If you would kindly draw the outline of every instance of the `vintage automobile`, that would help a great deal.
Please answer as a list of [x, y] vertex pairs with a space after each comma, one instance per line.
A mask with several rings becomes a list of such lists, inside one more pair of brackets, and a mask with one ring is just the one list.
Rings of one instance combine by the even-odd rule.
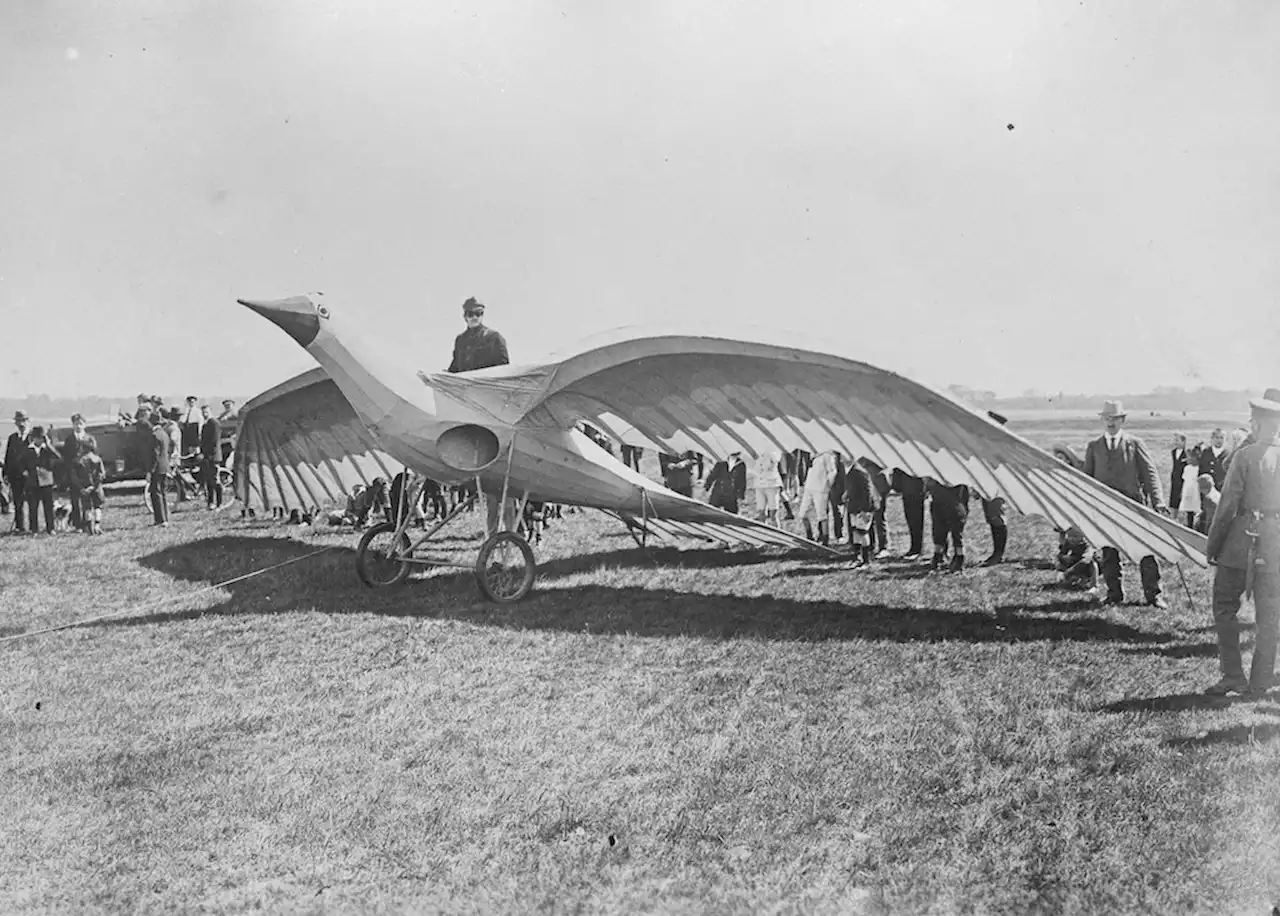
[[[106, 468], [105, 482], [143, 480], [145, 475], [135, 442], [135, 429], [132, 423], [114, 422], [89, 425], [85, 430], [96, 439], [98, 453]], [[239, 427], [239, 419], [221, 422], [221, 434], [225, 483], [229, 487], [232, 467], [231, 457]], [[71, 430], [68, 426], [51, 429], [51, 442], [58, 448]]]

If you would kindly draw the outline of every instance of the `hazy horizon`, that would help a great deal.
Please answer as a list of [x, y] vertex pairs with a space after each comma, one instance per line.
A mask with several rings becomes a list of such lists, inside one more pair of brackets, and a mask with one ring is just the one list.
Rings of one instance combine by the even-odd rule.
[[486, 2], [450, 10], [435, 4], [278, 0], [269, 3], [138, 0], [114, 6], [55, 0], [0, 9], [1, 194], [11, 218], [0, 223], [0, 315], [23, 342], [5, 350], [0, 396], [116, 390], [260, 392], [315, 364], [291, 340], [234, 301], [315, 291], [383, 328], [389, 354], [426, 370], [444, 368], [466, 296], [481, 297], [519, 364], [607, 327], [695, 315], [731, 336], [744, 324], [800, 327], [834, 351], [942, 387], [953, 383], [1013, 396], [1024, 389], [1141, 391], [1164, 385], [1257, 389], [1277, 382], [1280, 209], [1280, 7], [1258, 1], [1227, 4], [987, 0], [957, 7], [925, 2], [817, 3], [800, 8], [749, 3], [565, 4]]

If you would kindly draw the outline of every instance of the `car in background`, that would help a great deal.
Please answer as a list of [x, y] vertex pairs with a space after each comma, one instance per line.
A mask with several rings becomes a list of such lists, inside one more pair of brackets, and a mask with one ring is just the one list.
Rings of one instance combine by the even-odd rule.
[[[134, 424], [119, 421], [88, 425], [85, 431], [96, 439], [97, 451], [105, 466], [105, 483], [145, 479], [145, 472], [137, 451]], [[223, 466], [228, 469], [227, 476], [232, 465], [230, 461], [239, 427], [239, 418], [221, 421], [222, 452], [224, 457]], [[50, 442], [60, 450], [62, 443], [70, 432], [70, 426], [50, 429]]]

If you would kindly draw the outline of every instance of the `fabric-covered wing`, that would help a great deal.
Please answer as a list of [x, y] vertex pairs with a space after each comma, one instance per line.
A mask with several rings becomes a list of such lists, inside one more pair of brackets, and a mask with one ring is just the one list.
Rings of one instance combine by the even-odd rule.
[[289, 509], [343, 503], [356, 483], [369, 484], [376, 476], [389, 480], [404, 467], [379, 448], [341, 392], [322, 367], [317, 367], [250, 400], [241, 411], [241, 426], [234, 454], [235, 491], [246, 506]]
[[658, 517], [642, 517], [627, 513], [608, 513], [617, 517], [636, 534], [645, 532], [666, 539], [685, 538], [752, 548], [771, 547], [823, 552], [835, 556], [840, 555], [837, 551], [788, 531], [746, 518], [725, 512], [722, 520], [683, 521], [673, 517], [681, 514], [678, 509]]
[[1059, 528], [1077, 524], [1094, 545], [1112, 545], [1132, 560], [1148, 555], [1173, 563], [1189, 560], [1203, 566], [1205, 537], [1118, 494], [984, 416], [916, 382], [869, 365], [835, 356], [778, 346], [708, 337], [670, 336], [625, 340], [582, 352], [552, 367], [539, 395], [524, 402], [519, 426], [565, 428], [583, 420], [630, 444], [670, 453], [694, 450], [720, 459], [737, 450], [755, 458], [762, 453], [802, 449], [815, 453], [832, 450], [952, 485], [966, 484], [985, 498], [1001, 496], [1018, 512], [1044, 516]]

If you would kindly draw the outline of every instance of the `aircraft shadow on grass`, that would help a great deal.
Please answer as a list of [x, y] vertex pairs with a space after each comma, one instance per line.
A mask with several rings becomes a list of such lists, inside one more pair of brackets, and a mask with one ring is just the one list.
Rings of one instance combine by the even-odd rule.
[[[508, 607], [484, 601], [469, 570], [448, 570], [377, 591], [362, 587], [354, 571], [354, 548], [343, 543], [327, 553], [260, 576], [221, 586], [231, 596], [205, 609], [164, 611], [106, 622], [102, 626], [130, 626], [210, 615], [273, 614], [307, 609], [330, 614], [354, 613], [459, 620], [483, 626], [581, 633], [795, 641], [863, 639], [893, 642], [938, 642], [1112, 641], [1140, 645], [1147, 651], [1180, 638], [1178, 634], [1147, 631], [1093, 616], [1055, 617], [1006, 606], [989, 613], [878, 604], [848, 605], [832, 601], [805, 602], [789, 598], [688, 593], [671, 589], [595, 584], [559, 586], [556, 578], [598, 569], [671, 567], [694, 568], [736, 567], [776, 560], [776, 556], [729, 550], [629, 549], [550, 559], [539, 565], [539, 582], [526, 600]], [[205, 587], [313, 552], [317, 546], [300, 541], [226, 535], [169, 547], [139, 559], [141, 566]]]
[[[1144, 712], [1176, 712], [1209, 710], [1220, 711], [1236, 705], [1243, 705], [1253, 710], [1270, 715], [1280, 715], [1280, 706], [1276, 705], [1274, 695], [1269, 695], [1261, 700], [1252, 700], [1237, 696], [1213, 696], [1202, 693], [1187, 693], [1120, 700], [1097, 707], [1099, 711], [1113, 713]], [[1194, 745], [1213, 743], [1213, 739], [1199, 738], [1174, 739], [1166, 743]], [[1218, 740], [1231, 741], [1230, 737], [1221, 737], [1230, 733], [1235, 733], [1238, 729], [1222, 729], [1215, 732], [1209, 732], [1209, 736], [1219, 735]], [[1263, 728], [1275, 730], [1280, 726], [1268, 724]], [[1241, 726], [1247, 731], [1254, 726]]]
[[1222, 745], [1243, 745], [1267, 743], [1280, 738], [1280, 724], [1273, 723], [1239, 725], [1213, 730], [1193, 736], [1174, 738], [1164, 741], [1167, 746], [1183, 749], [1189, 749]]

